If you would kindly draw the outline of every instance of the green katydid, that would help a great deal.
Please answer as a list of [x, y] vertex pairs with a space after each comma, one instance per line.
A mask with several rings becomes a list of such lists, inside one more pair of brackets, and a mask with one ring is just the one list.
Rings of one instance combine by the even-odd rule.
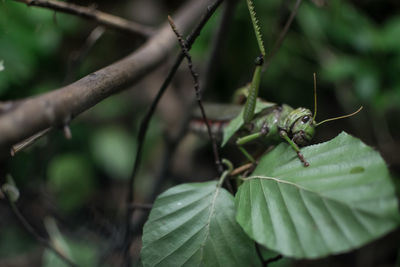
[[[280, 105], [273, 103], [260, 100], [256, 98], [251, 98], [251, 92], [248, 93], [247, 101], [240, 114], [229, 123], [224, 130], [222, 146], [224, 146], [234, 134], [238, 132], [247, 135], [237, 138], [236, 143], [241, 151], [253, 164], [256, 160], [247, 151], [244, 147], [244, 145], [254, 140], [258, 140], [265, 144], [277, 143], [283, 140], [287, 142], [294, 150], [306, 168], [309, 164], [301, 153], [299, 146], [304, 146], [310, 142], [314, 135], [316, 127], [326, 122], [353, 116], [363, 108], [361, 107], [354, 113], [338, 117], [327, 119], [318, 123], [315, 121], [317, 108], [316, 93], [316, 76], [314, 72], [314, 91], [315, 107], [314, 114], [308, 109], [302, 107], [295, 109], [286, 104]], [[254, 90], [254, 86], [249, 86], [249, 90]]]
[[[219, 123], [215, 123], [215, 127], [217, 131], [223, 128], [223, 136], [222, 147], [234, 136], [242, 136], [236, 139], [236, 143], [241, 151], [251, 162], [255, 162], [254, 158], [244, 147], [244, 145], [255, 140], [267, 145], [284, 141], [288, 143], [297, 154], [302, 163], [307, 167], [309, 164], [302, 154], [299, 147], [308, 144], [313, 137], [317, 126], [329, 121], [348, 117], [356, 114], [363, 108], [361, 107], [355, 112], [351, 114], [325, 120], [318, 123], [315, 121], [317, 110], [316, 81], [316, 76], [314, 72], [314, 94], [315, 106], [314, 114], [308, 109], [302, 107], [295, 109], [286, 104], [280, 105], [270, 102], [266, 102], [259, 99], [258, 95], [265, 52], [257, 19], [255, 13], [254, 6], [251, 0], [247, 0], [247, 2], [261, 54], [255, 61], [255, 68], [251, 83], [246, 88], [247, 101], [238, 116], [231, 120], [227, 126], [225, 122], [232, 117], [228, 117], [230, 112], [237, 112], [237, 106], [227, 105], [211, 106], [207, 106], [207, 111], [216, 111]], [[196, 132], [203, 128], [194, 123], [192, 127]], [[239, 90], [243, 95], [243, 89]]]
[[271, 141], [279, 141], [283, 139], [292, 147], [306, 168], [309, 164], [301, 153], [299, 146], [303, 146], [310, 142], [314, 135], [315, 127], [327, 121], [338, 119], [351, 116], [359, 112], [362, 107], [354, 113], [347, 115], [322, 121], [317, 124], [315, 120], [317, 108], [316, 95], [316, 76], [314, 72], [314, 84], [315, 106], [314, 115], [309, 109], [303, 108], [294, 109], [287, 105], [277, 105], [273, 103], [261, 102], [257, 100], [263, 63], [265, 55], [265, 50], [253, 3], [251, 0], [247, 0], [247, 4], [258, 44], [261, 54], [256, 60], [255, 65], [255, 69], [251, 83], [248, 89], [248, 94], [246, 103], [241, 114], [228, 125], [224, 132], [223, 146], [229, 140], [231, 136], [239, 130], [244, 130], [248, 132], [248, 135], [238, 138], [236, 143], [241, 151], [252, 163], [256, 161], [247, 151], [244, 147], [245, 144], [254, 140], [260, 140], [267, 144]]

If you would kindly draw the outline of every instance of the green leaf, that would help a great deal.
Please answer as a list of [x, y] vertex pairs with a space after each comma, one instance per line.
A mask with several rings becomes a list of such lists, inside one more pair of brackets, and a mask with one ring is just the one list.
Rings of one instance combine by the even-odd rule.
[[[225, 146], [225, 145], [229, 140], [244, 124], [243, 116], [244, 108], [244, 106], [241, 111], [227, 126], [224, 130], [223, 137], [223, 141], [221, 145], [221, 147]], [[255, 114], [259, 113], [263, 110], [267, 108], [272, 107], [276, 105], [275, 103], [262, 101], [258, 99], [257, 100], [257, 101], [255, 109]]]
[[171, 188], [158, 197], [143, 230], [143, 246], [141, 255], [143, 266], [259, 266], [260, 262], [257, 256], [254, 243], [243, 231], [235, 220], [235, 213], [233, 196], [224, 189], [217, 187], [216, 181], [202, 183], [184, 184]]
[[248, 235], [268, 248], [279, 252], [287, 256], [298, 258], [316, 258], [331, 254], [341, 253], [361, 246], [387, 233], [397, 227], [399, 223], [399, 215], [395, 191], [390, 179], [386, 164], [378, 153], [357, 139], [345, 133], [341, 134], [328, 142], [303, 148], [302, 152], [311, 165], [307, 168], [303, 167], [295, 152], [286, 144], [282, 144], [263, 157], [253, 174], [240, 187], [236, 196], [237, 220]]

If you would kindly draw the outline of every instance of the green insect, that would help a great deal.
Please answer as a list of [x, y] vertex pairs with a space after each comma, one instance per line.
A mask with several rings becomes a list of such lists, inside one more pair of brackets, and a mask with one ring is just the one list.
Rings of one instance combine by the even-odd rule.
[[295, 109], [286, 104], [280, 105], [273, 103], [263, 101], [257, 98], [261, 75], [262, 57], [256, 58], [256, 69], [253, 76], [252, 82], [248, 88], [248, 94], [246, 103], [241, 112], [236, 118], [232, 120], [224, 130], [222, 146], [224, 146], [235, 134], [246, 135], [241, 137], [237, 138], [236, 143], [241, 151], [251, 162], [255, 162], [254, 158], [244, 147], [245, 144], [254, 141], [259, 141], [266, 145], [286, 141], [294, 150], [306, 168], [309, 164], [300, 151], [300, 147], [306, 145], [310, 142], [314, 135], [316, 127], [328, 121], [340, 119], [355, 115], [363, 108], [361, 107], [354, 113], [325, 120], [321, 122], [317, 123], [315, 119], [317, 110], [316, 91], [316, 76], [314, 72], [314, 89], [315, 109], [314, 114], [308, 109], [300, 107]]
[[309, 109], [303, 108], [299, 108], [295, 109], [287, 105], [278, 105], [274, 103], [258, 101], [258, 93], [265, 54], [265, 50], [260, 29], [256, 15], [254, 4], [251, 0], [247, 0], [247, 4], [258, 44], [261, 54], [255, 61], [255, 69], [251, 83], [248, 89], [248, 94], [246, 103], [240, 115], [230, 122], [224, 131], [222, 147], [236, 133], [245, 133], [246, 135], [237, 139], [236, 143], [241, 151], [251, 162], [255, 162], [254, 157], [247, 152], [243, 145], [255, 140], [259, 140], [263, 143], [279, 142], [283, 140], [287, 142], [294, 150], [306, 168], [309, 164], [302, 154], [299, 147], [308, 144], [314, 136], [315, 128], [325, 122], [351, 116], [359, 112], [362, 108], [351, 114], [326, 120], [319, 123], [315, 122], [317, 105], [316, 102], [316, 77], [314, 73], [314, 90], [315, 108], [314, 115]]

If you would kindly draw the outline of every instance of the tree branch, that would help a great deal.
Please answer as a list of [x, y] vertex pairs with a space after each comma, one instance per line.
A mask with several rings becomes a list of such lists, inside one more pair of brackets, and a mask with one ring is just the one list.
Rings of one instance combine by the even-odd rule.
[[156, 31], [151, 27], [143, 25], [109, 14], [102, 12], [90, 7], [85, 7], [70, 3], [60, 1], [48, 0], [13, 0], [15, 1], [27, 4], [29, 6], [33, 6], [47, 8], [53, 10], [58, 11], [69, 14], [76, 15], [88, 19], [93, 20], [100, 24], [113, 29], [120, 31], [129, 33], [138, 34], [148, 37], [152, 36]]
[[[0, 103], [0, 158], [9, 155], [8, 151], [12, 145], [49, 127], [62, 127], [79, 114], [93, 106], [102, 100], [119, 91], [125, 86], [136, 83], [147, 74], [158, 66], [166, 57], [170, 51], [176, 47], [176, 37], [167, 23], [159, 29], [155, 35], [136, 51], [130, 55], [108, 66], [88, 75], [72, 84], [56, 90], [20, 101]], [[190, 0], [175, 16], [175, 22], [185, 33], [205, 10], [209, 1]]]

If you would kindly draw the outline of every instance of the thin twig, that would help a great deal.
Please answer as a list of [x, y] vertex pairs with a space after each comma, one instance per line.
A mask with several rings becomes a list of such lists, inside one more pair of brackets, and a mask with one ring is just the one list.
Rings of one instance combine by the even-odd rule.
[[272, 59], [280, 48], [283, 42], [292, 23], [296, 15], [302, 1], [303, 0], [296, 0], [295, 6], [294, 7], [288, 19], [285, 24], [285, 25], [278, 38], [274, 44], [272, 49], [270, 53], [268, 55], [265, 61], [264, 66], [263, 68], [266, 69], [269, 65]]
[[214, 157], [218, 172], [221, 174], [223, 170], [223, 168], [219, 154], [215, 138], [211, 130], [210, 124], [205, 112], [204, 107], [202, 103], [199, 85], [198, 75], [195, 71], [193, 65], [192, 59], [190, 55], [184, 40], [182, 36], [179, 32], [171, 17], [169, 15], [168, 18], [169, 22], [173, 30], [176, 35], [180, 45], [183, 53], [188, 61], [188, 65], [189, 69], [194, 81], [194, 86], [196, 97], [197, 102], [201, 112], [203, 121], [206, 124], [207, 130], [212, 146]]
[[6, 200], [12, 211], [25, 230], [31, 235], [40, 243], [45, 247], [53, 252], [61, 259], [67, 264], [70, 266], [77, 267], [78, 265], [73, 262], [63, 254], [55, 247], [53, 245], [49, 240], [41, 236], [26, 219], [19, 210], [15, 204], [9, 197], [7, 193], [5, 192], [0, 188], [1, 193], [6, 196]]
[[231, 176], [235, 176], [254, 167], [254, 164], [252, 163], [248, 163], [246, 164], [241, 166], [233, 170], [230, 174]]
[[150, 37], [155, 33], [155, 29], [151, 27], [147, 26], [134, 22], [109, 14], [96, 10], [93, 8], [81, 6], [67, 2], [50, 0], [13, 0], [15, 1], [27, 4], [29, 6], [33, 6], [47, 8], [52, 10], [59, 11], [65, 13], [79, 16], [84, 18], [93, 20], [100, 24], [113, 29], [133, 34], [139, 34], [146, 37]]
[[26, 139], [19, 143], [14, 145], [10, 150], [11, 156], [15, 156], [15, 154], [31, 145], [39, 139], [48, 133], [53, 128], [48, 128]]
[[[148, 127], [150, 121], [160, 100], [173, 78], [184, 57], [183, 53], [181, 52], [175, 61], [175, 62], [158, 92], [156, 96], [141, 122], [137, 139], [138, 146], [132, 174], [129, 181], [128, 194], [126, 200], [127, 204], [134, 202], [134, 196], [133, 187], [136, 175], [139, 169], [142, 153], [143, 145]], [[198, 24], [190, 35], [186, 39], [187, 48], [190, 49], [192, 44], [200, 34], [201, 31], [206, 23], [214, 13], [223, 0], [217, 0], [210, 5], [209, 5], [206, 12], [203, 16]], [[130, 262], [129, 249], [132, 238], [132, 233], [131, 220], [134, 210], [135, 209], [128, 209], [126, 215], [126, 227], [125, 236], [123, 244], [123, 254], [125, 266], [129, 266]]]

